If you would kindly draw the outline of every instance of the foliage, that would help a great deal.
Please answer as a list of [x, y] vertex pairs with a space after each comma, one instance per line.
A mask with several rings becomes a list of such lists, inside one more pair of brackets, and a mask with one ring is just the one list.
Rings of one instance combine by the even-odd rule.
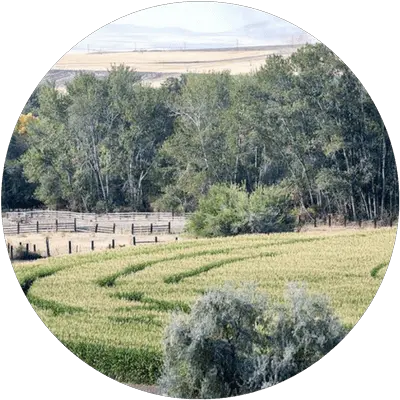
[[270, 186], [266, 187], [262, 186], [258, 186], [254, 192], [250, 195], [249, 202], [249, 225], [251, 233], [261, 233], [284, 232], [293, 231], [295, 226], [295, 216], [293, 210], [293, 203], [289, 192], [286, 188], [277, 186]]
[[243, 186], [221, 184], [212, 186], [205, 197], [200, 198], [199, 205], [197, 209], [190, 219], [187, 227], [188, 231], [194, 234], [207, 237], [228, 236], [244, 233], [264, 233], [294, 231], [295, 219], [293, 208], [293, 202], [287, 188], [276, 185], [266, 187], [260, 185], [249, 196]]
[[29, 113], [27, 114], [21, 114], [18, 120], [15, 130], [21, 135], [23, 135], [27, 133], [28, 125], [35, 122], [37, 119], [36, 117], [31, 114], [33, 113]]
[[308, 295], [304, 286], [298, 286], [294, 284], [289, 284], [287, 291], [285, 304], [276, 306], [267, 311], [267, 315], [261, 326], [263, 342], [252, 360], [253, 371], [251, 377], [247, 380], [248, 390], [253, 391], [269, 387], [293, 376], [307, 368], [316, 362], [336, 346], [346, 334], [346, 330], [335, 315], [326, 297], [314, 295]]
[[207, 195], [200, 199], [198, 208], [188, 222], [188, 231], [201, 236], [211, 237], [235, 235], [240, 233], [244, 233], [248, 230], [247, 225], [248, 201], [248, 196], [244, 188], [233, 185], [226, 185], [222, 184], [212, 186]]
[[16, 249], [13, 256], [15, 260], [34, 260], [42, 258], [42, 257], [39, 253], [28, 250], [30, 251], [25, 250], [27, 249], [22, 245], [21, 245], [16, 248]]
[[[259, 70], [249, 74], [233, 76], [228, 71], [203, 74], [190, 73], [166, 81], [159, 89], [141, 84], [139, 74], [123, 65], [111, 66], [108, 77], [101, 79], [90, 73], [79, 73], [62, 93], [49, 83], [36, 88], [22, 113], [36, 123], [22, 123], [26, 149], [16, 158], [7, 157], [6, 184], [8, 189], [3, 191], [3, 207], [29, 207], [34, 201], [54, 207], [101, 212], [120, 209], [146, 211], [153, 209], [192, 213], [213, 185], [243, 185], [248, 195], [261, 186], [280, 186], [284, 183], [296, 208], [302, 214], [322, 218], [330, 214], [346, 215], [348, 219], [385, 219], [398, 215], [398, 180], [394, 156], [386, 129], [376, 107], [363, 86], [345, 64], [322, 44], [303, 46], [290, 56], [270, 56]], [[256, 232], [265, 222], [257, 221]], [[7, 162], [14, 159], [18, 167]]]
[[310, 366], [337, 345], [346, 333], [324, 298], [308, 295], [303, 288], [293, 285], [289, 287], [287, 302], [283, 305], [271, 304], [268, 298], [257, 293], [248, 286], [236, 291], [229, 287], [210, 291], [195, 303], [189, 316], [175, 315], [167, 330], [164, 345], [164, 368], [160, 383], [164, 395], [181, 398], [224, 398], [243, 394], [271, 386], [295, 375]]

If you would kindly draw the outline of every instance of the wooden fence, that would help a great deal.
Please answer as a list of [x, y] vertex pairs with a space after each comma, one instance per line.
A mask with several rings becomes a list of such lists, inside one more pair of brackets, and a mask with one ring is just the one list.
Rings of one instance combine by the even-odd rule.
[[[9, 256], [11, 260], [31, 260], [44, 257], [49, 257], [54, 256], [50, 238], [46, 237], [45, 246], [41, 248], [35, 244], [19, 242], [19, 245], [16, 243], [7, 242], [7, 248]], [[86, 248], [86, 251], [113, 249], [132, 245], [134, 246], [142, 244], [155, 244], [166, 243], [166, 241], [160, 241], [157, 236], [151, 237], [147, 239], [138, 239], [134, 235], [130, 240], [128, 244], [126, 242], [121, 244], [114, 238], [109, 241], [107, 246], [102, 245], [102, 243], [94, 240], [91, 240]], [[65, 247], [61, 246], [66, 250], [62, 254], [81, 253], [80, 246], [73, 246], [73, 242], [70, 240], [65, 241]], [[178, 235], [173, 240], [174, 241], [178, 241]], [[57, 250], [56, 255], [60, 254], [58, 251]]]
[[127, 212], [102, 214], [88, 213], [82, 213], [67, 211], [43, 210], [25, 210], [23, 211], [11, 211], [3, 213], [3, 219], [16, 222], [20, 221], [37, 220], [50, 219], [67, 220], [78, 219], [76, 220], [97, 221], [138, 221], [136, 220], [153, 222], [160, 221], [184, 220], [191, 215], [187, 213], [178, 215], [172, 212]]
[[[3, 228], [5, 235], [16, 235], [29, 233], [52, 232], [87, 232], [109, 234], [115, 234], [117, 225], [116, 223], [109, 225], [101, 224], [97, 223], [89, 225], [89, 224], [81, 225], [75, 218], [73, 222], [66, 222], [55, 220], [53, 223], [37, 221], [34, 223], [22, 223], [18, 222], [13, 224], [5, 225]], [[130, 231], [131, 235], [139, 234], [147, 234], [160, 233], [171, 234], [171, 223], [169, 220], [168, 223], [160, 224], [155, 224], [151, 223], [147, 225], [130, 224]]]
[[333, 215], [328, 215], [322, 219], [312, 218], [308, 216], [298, 216], [297, 225], [298, 228], [307, 225], [315, 227], [327, 226], [328, 227], [357, 227], [361, 228], [364, 227], [377, 228], [386, 226], [391, 227], [395, 225], [398, 221], [393, 217], [382, 220], [375, 218], [371, 220], [367, 219], [358, 218], [357, 220], [349, 220], [347, 216], [342, 216], [338, 217]]
[[37, 221], [31, 224], [23, 224], [19, 222], [15, 224], [11, 225], [5, 225], [3, 228], [4, 234], [8, 235], [29, 233], [52, 232], [76, 232], [77, 230], [76, 221], [72, 222], [60, 222], [56, 219], [54, 223], [45, 222], [45, 223]]

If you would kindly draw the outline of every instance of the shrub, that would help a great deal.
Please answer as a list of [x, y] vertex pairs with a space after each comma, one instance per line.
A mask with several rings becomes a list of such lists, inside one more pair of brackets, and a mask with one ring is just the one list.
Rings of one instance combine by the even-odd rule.
[[254, 391], [269, 387], [285, 380], [297, 374], [312, 365], [326, 354], [338, 344], [346, 334], [345, 329], [334, 314], [325, 297], [307, 294], [305, 287], [289, 284], [286, 295], [286, 302], [282, 305], [275, 305], [272, 309], [268, 310], [263, 322], [264, 342], [260, 349], [260, 354], [251, 358], [253, 373], [248, 381], [246, 390]]
[[197, 235], [206, 237], [229, 236], [244, 233], [264, 233], [293, 231], [295, 226], [295, 219], [292, 207], [292, 202], [287, 190], [281, 186], [260, 186], [252, 193], [248, 195], [244, 187], [233, 185], [213, 185], [207, 195], [200, 200], [198, 208], [189, 221], [188, 226], [188, 231]]
[[31, 251], [27, 251], [25, 247], [21, 245], [16, 249], [16, 250], [13, 257], [14, 260], [34, 260], [42, 258], [42, 257], [39, 253]]
[[181, 398], [222, 398], [244, 394], [268, 387], [291, 377], [314, 363], [338, 344], [345, 334], [344, 329], [332, 312], [326, 299], [322, 297], [308, 295], [304, 288], [292, 284], [288, 289], [286, 300], [283, 304], [272, 304], [268, 298], [257, 293], [253, 286], [236, 290], [228, 286], [207, 293], [195, 303], [189, 315], [174, 314], [171, 323], [167, 329], [164, 344], [164, 363], [163, 372], [159, 382], [162, 395]]
[[212, 237], [219, 236], [229, 236], [247, 232], [248, 196], [244, 188], [233, 185], [220, 184], [211, 187], [207, 195], [200, 199], [198, 208], [188, 222], [188, 231], [200, 236]]
[[273, 186], [259, 186], [251, 195], [249, 199], [249, 223], [250, 231], [256, 233], [286, 232], [294, 230], [295, 224], [295, 216], [292, 207], [292, 201], [288, 192], [285, 188], [277, 185]]
[[236, 292], [231, 288], [206, 293], [192, 308], [191, 314], [187, 317], [176, 314], [166, 332], [164, 368], [160, 384], [163, 394], [174, 397], [185, 398], [206, 398], [225, 397], [240, 393], [240, 386], [249, 375], [246, 371], [248, 362], [247, 355], [253, 352], [253, 344], [258, 341], [258, 334], [254, 328], [264, 309], [263, 302], [257, 301], [252, 290]]

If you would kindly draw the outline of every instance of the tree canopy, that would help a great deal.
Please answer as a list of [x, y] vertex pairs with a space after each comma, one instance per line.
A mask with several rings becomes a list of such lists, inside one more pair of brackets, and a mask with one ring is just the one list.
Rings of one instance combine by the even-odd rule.
[[[3, 181], [3, 207], [12, 208], [32, 205], [32, 201], [48, 206], [82, 211], [147, 210], [194, 211], [214, 185], [239, 185], [249, 194], [258, 190], [267, 197], [266, 187], [278, 185], [289, 192], [293, 206], [301, 212], [321, 216], [331, 213], [345, 215], [351, 218], [385, 218], [398, 214], [398, 180], [393, 151], [383, 122], [372, 100], [360, 82], [343, 62], [322, 44], [304, 46], [289, 57], [275, 55], [267, 58], [262, 68], [252, 74], [232, 75], [228, 71], [203, 74], [185, 74], [178, 78], [169, 78], [159, 89], [142, 84], [137, 73], [124, 65], [112, 66], [107, 77], [102, 79], [88, 72], [80, 73], [67, 86], [65, 94], [48, 84], [37, 88], [26, 105], [10, 144]], [[15, 192], [30, 192], [21, 199]], [[22, 190], [10, 187], [18, 183]]]

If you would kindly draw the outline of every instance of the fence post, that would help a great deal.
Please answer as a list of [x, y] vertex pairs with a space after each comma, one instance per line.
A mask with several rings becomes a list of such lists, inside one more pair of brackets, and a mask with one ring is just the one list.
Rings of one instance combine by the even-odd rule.
[[13, 250], [13, 246], [11, 244], [10, 251], [10, 259], [13, 260], [14, 256]]
[[115, 241], [116, 240], [112, 239], [112, 247], [114, 250], [115, 246]]
[[331, 216], [329, 213], [328, 218], [328, 224], [330, 228], [331, 226]]
[[55, 222], [55, 227], [57, 233], [58, 231], [58, 219], [56, 219]]
[[27, 243], [26, 246], [26, 253], [28, 256], [29, 252], [29, 243]]
[[153, 223], [151, 223], [150, 226], [150, 234], [153, 233]]
[[136, 246], [136, 239], [134, 235], [133, 238], [133, 246]]
[[50, 252], [50, 248], [49, 239], [50, 238], [46, 237], [46, 249], [47, 257], [50, 257], [51, 256]]
[[374, 218], [374, 222], [373, 220], [374, 224], [374, 227], [376, 230], [377, 226], [377, 218]]
[[20, 222], [17, 222], [17, 234], [20, 234]]
[[362, 222], [361, 217], [358, 222], [360, 229], [362, 226]]
[[155, 243], [159, 242], [158, 241], [158, 239], [156, 235], [155, 237]]
[[113, 227], [113, 234], [115, 234], [116, 225], [114, 222]]
[[10, 243], [7, 243], [7, 250], [9, 254], [10, 252]]
[[170, 235], [171, 231], [171, 223], [169, 220], [168, 225], [168, 232]]
[[33, 244], [33, 250], [36, 254], [36, 244]]
[[78, 219], [74, 218], [74, 232], [78, 231], [77, 230], [77, 222], [76, 224], [77, 220]]
[[134, 235], [134, 223], [132, 223], [131, 228], [131, 234]]
[[70, 255], [72, 252], [72, 242], [70, 241], [68, 241], [68, 251]]
[[94, 248], [94, 242], [92, 239], [91, 244], [91, 249], [93, 252]]
[[39, 221], [37, 221], [36, 224], [36, 232], [39, 233]]
[[96, 223], [95, 228], [95, 233], [99, 232], [98, 231], [98, 223]]
[[344, 216], [344, 227], [348, 226], [347, 225], [347, 218], [348, 217]]
[[178, 237], [176, 237], [175, 240], [178, 241]]
[[314, 221], [314, 227], [317, 227], [317, 220], [315, 216]]

